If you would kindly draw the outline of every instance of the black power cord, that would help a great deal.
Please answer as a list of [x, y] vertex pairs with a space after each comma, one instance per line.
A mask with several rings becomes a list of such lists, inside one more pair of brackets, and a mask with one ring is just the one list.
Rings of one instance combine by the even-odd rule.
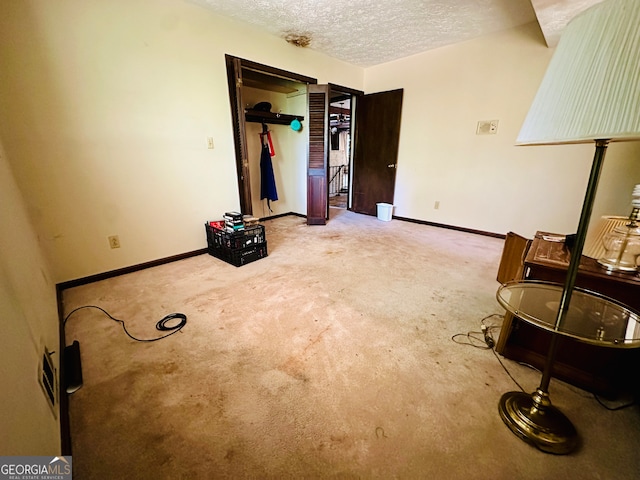
[[[463, 334], [455, 334], [450, 338], [456, 343], [467, 345], [486, 350], [491, 349], [495, 346], [495, 341], [493, 338], [491, 331], [495, 329], [499, 329], [501, 325], [487, 325], [483, 322], [492, 317], [497, 317], [502, 318], [502, 315], [498, 314], [492, 314], [485, 317], [481, 320], [481, 332], [474, 331]], [[460, 337], [466, 337], [467, 341], [461, 341], [457, 339]], [[477, 335], [483, 335], [481, 337]]]
[[[127, 336], [136, 341], [141, 342], [154, 342], [163, 339], [180, 331], [187, 324], [187, 318], [185, 314], [181, 313], [172, 313], [167, 315], [156, 323], [156, 329], [160, 331], [169, 331], [170, 333], [162, 336], [150, 339], [140, 339], [135, 337], [129, 333], [123, 320], [114, 317], [101, 307], [93, 305], [88, 305], [79, 307], [71, 311], [63, 320], [63, 326], [65, 326], [69, 318], [76, 312], [83, 309], [87, 309], [91, 308], [99, 310], [112, 320], [120, 324]], [[178, 322], [176, 324], [175, 322], [177, 318]]]
[[[521, 391], [525, 392], [523, 388], [512, 375], [502, 361], [494, 349], [495, 345], [495, 341], [491, 332], [493, 330], [501, 328], [501, 324], [495, 325], [489, 325], [485, 324], [485, 321], [493, 317], [503, 318], [503, 315], [499, 314], [490, 314], [480, 320], [481, 331], [469, 332], [466, 334], [457, 334], [452, 336], [452, 340], [457, 343], [471, 346], [485, 350], [491, 350], [505, 372], [518, 387]], [[466, 336], [468, 341], [464, 342], [457, 340], [461, 336]], [[482, 334], [482, 337], [477, 336]]]
[[593, 397], [601, 406], [607, 410], [612, 411], [616, 411], [625, 409], [633, 406], [638, 404], [638, 401], [634, 400], [631, 401], [617, 406], [610, 406], [603, 402], [603, 401], [598, 395], [594, 393]]
[[[518, 387], [522, 391], [527, 393], [510, 372], [495, 350], [495, 341], [491, 332], [494, 329], [500, 329], [502, 325], [486, 325], [485, 321], [494, 316], [502, 318], [501, 314], [492, 314], [485, 317], [480, 321], [481, 325], [481, 332], [469, 332], [466, 334], [456, 334], [452, 336], [452, 340], [456, 343], [467, 345], [486, 350], [491, 350], [505, 372]], [[598, 395], [594, 393], [593, 398], [604, 408], [610, 411], [616, 411], [628, 408], [640, 403], [635, 399], [630, 402], [615, 406], [608, 406]], [[530, 368], [539, 372], [537, 368], [522, 362], [516, 362], [520, 365]], [[468, 341], [463, 342], [456, 339], [461, 336], [466, 336]], [[479, 338], [476, 334], [483, 334], [483, 339]]]
[[[186, 325], [187, 319], [186, 315], [181, 313], [174, 313], [167, 315], [156, 323], [156, 329], [160, 331], [169, 331], [170, 333], [156, 338], [148, 339], [140, 339], [135, 337], [128, 332], [124, 321], [114, 317], [101, 307], [93, 305], [88, 305], [79, 307], [71, 311], [63, 320], [63, 329], [66, 328], [66, 323], [72, 315], [80, 310], [92, 308], [99, 310], [112, 320], [120, 324], [128, 337], [138, 342], [154, 342], [163, 339], [180, 331]], [[76, 339], [72, 344], [64, 348], [62, 357], [64, 368], [64, 377], [65, 389], [68, 394], [73, 393], [83, 386], [83, 381], [80, 348], [79, 342]]]
[[481, 330], [483, 333], [485, 342], [488, 348], [492, 349], [495, 345], [495, 343], [493, 339], [487, 326], [483, 323], [481, 326]]

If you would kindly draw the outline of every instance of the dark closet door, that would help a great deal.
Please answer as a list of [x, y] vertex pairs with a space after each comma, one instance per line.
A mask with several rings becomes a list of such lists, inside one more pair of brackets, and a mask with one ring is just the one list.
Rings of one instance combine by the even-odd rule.
[[236, 158], [236, 163], [241, 213], [248, 215], [253, 215], [252, 206], [250, 177], [244, 113], [244, 107], [242, 95], [242, 88], [243, 84], [242, 73], [242, 59], [226, 56], [226, 60], [229, 88], [234, 135]]
[[357, 97], [356, 110], [356, 127], [354, 147], [352, 199], [352, 210], [358, 213], [377, 215], [377, 202], [393, 204], [397, 161], [403, 93], [402, 89], [371, 94]]
[[309, 129], [309, 144], [307, 178], [307, 225], [325, 225], [328, 214], [328, 194], [327, 173], [329, 149], [329, 85], [308, 85]]

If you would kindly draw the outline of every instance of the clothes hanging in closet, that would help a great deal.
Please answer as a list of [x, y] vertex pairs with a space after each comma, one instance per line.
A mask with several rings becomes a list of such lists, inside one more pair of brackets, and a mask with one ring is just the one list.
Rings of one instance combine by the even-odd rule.
[[270, 202], [278, 200], [277, 190], [275, 180], [273, 166], [271, 157], [275, 154], [270, 134], [265, 124], [263, 124], [263, 131], [260, 135], [261, 143], [261, 156], [260, 160], [261, 176], [261, 194], [260, 199], [267, 199], [267, 205], [270, 212], [271, 210]]

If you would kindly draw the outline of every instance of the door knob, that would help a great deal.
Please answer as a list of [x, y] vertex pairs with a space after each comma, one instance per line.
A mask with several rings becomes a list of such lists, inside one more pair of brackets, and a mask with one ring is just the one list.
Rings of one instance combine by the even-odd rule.
[[390, 164], [389, 163], [388, 168], [395, 168], [396, 166], [396, 164]]

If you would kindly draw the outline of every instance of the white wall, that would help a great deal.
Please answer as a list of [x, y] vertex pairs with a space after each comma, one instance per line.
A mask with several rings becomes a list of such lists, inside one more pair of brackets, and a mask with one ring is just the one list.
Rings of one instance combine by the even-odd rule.
[[[0, 81], [0, 133], [35, 226], [41, 237], [57, 283], [206, 247], [203, 222], [239, 206], [232, 129], [224, 55], [229, 54], [318, 79], [319, 83], [331, 82], [362, 90], [364, 70], [329, 58], [311, 50], [296, 48], [281, 39], [217, 16], [199, 6], [180, 0], [5, 0], [0, 3], [0, 61], [4, 69]], [[283, 192], [299, 211], [297, 195], [307, 195], [304, 181], [297, 192]], [[111, 251], [107, 241], [108, 235], [119, 235], [122, 247]], [[214, 138], [215, 149], [207, 150], [207, 136]]]
[[27, 214], [22, 195], [18, 188], [3, 148], [0, 143], [0, 223], [2, 230], [0, 237], [0, 323], [2, 327], [0, 338], [0, 403], [2, 410], [0, 417], [0, 455], [36, 455], [51, 456], [61, 454], [59, 422], [50, 408], [38, 380], [40, 360], [44, 347], [56, 352], [52, 358], [59, 372], [58, 317], [54, 283]]
[[[539, 230], [566, 232], [574, 231], [594, 149], [589, 145], [554, 147], [514, 147], [515, 138], [552, 53], [545, 45], [535, 24], [362, 70], [218, 16], [185, 0], [6, 0], [0, 3], [0, 134], [56, 283], [203, 248], [206, 244], [203, 223], [239, 206], [230, 110], [224, 57], [225, 53], [333, 83], [370, 92], [401, 88], [405, 90], [395, 200], [395, 215], [499, 233], [513, 230], [528, 236]], [[598, 214], [627, 214], [631, 189], [640, 179], [637, 143], [610, 146], [596, 208]], [[274, 202], [275, 213], [306, 212], [305, 152], [292, 140], [307, 132], [300, 133], [278, 127], [276, 166], [282, 201]], [[499, 119], [498, 135], [476, 136], [477, 120]], [[108, 235], [119, 235], [122, 247], [111, 251], [106, 240]], [[215, 149], [205, 147], [208, 135], [214, 138]], [[284, 161], [295, 164], [292, 170], [279, 168]], [[262, 216], [265, 208], [259, 203], [255, 212]]]
[[[373, 92], [404, 88], [403, 108], [395, 196], [395, 215], [503, 234], [511, 230], [529, 236], [540, 230], [571, 234], [576, 229], [595, 146], [585, 145], [542, 147], [514, 147], [517, 135], [553, 52], [545, 45], [536, 23], [365, 69], [365, 92]], [[627, 215], [630, 211], [630, 195], [634, 184], [640, 183], [640, 142], [613, 144], [609, 147], [593, 217], [605, 214]], [[499, 119], [498, 133], [494, 135], [476, 135], [477, 121]], [[438, 210], [434, 208], [436, 200], [440, 202]]]

